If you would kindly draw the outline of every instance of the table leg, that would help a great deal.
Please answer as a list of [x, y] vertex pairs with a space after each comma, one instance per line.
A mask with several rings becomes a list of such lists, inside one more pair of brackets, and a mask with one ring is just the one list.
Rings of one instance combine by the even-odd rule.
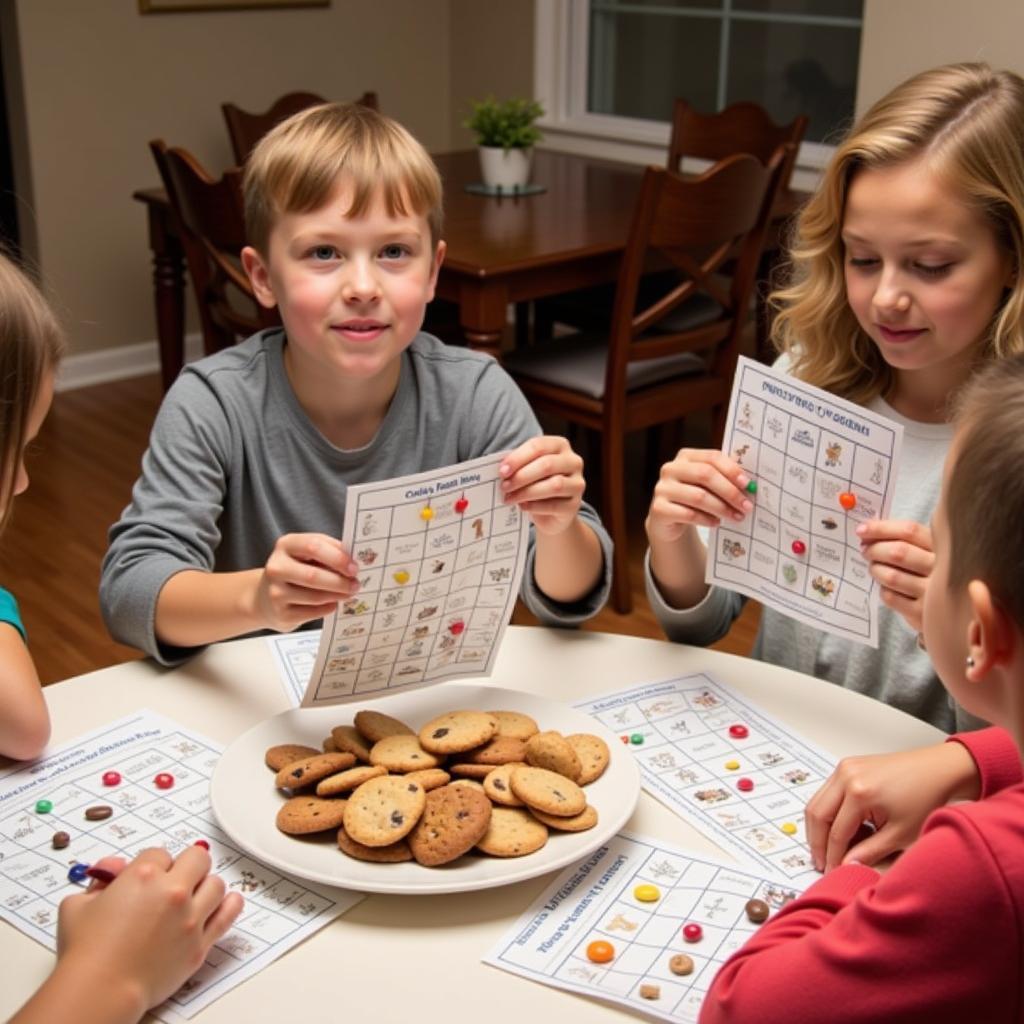
[[507, 309], [509, 300], [507, 287], [498, 282], [485, 281], [464, 285], [461, 291], [459, 302], [460, 323], [470, 347], [476, 350], [487, 352], [500, 360], [500, 350], [507, 319]]
[[184, 253], [173, 224], [168, 222], [169, 213], [150, 206], [148, 214], [150, 247], [153, 255], [153, 281], [162, 384], [165, 392], [175, 380], [184, 363]]

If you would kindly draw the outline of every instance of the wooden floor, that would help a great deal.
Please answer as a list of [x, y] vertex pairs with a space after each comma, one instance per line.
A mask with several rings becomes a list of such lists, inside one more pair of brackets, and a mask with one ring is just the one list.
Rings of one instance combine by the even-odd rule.
[[[46, 423], [27, 457], [31, 488], [16, 501], [13, 519], [0, 542], [0, 583], [17, 596], [41, 680], [48, 683], [141, 656], [138, 652], [110, 640], [98, 610], [99, 567], [106, 547], [106, 532], [127, 504], [160, 398], [159, 377], [153, 375], [58, 394]], [[631, 501], [631, 573], [635, 610], [627, 617], [606, 609], [585, 626], [589, 629], [657, 638], [663, 636], [642, 592], [641, 561], [645, 546], [642, 527], [644, 496], [638, 488]], [[761, 610], [750, 601], [747, 610], [716, 648], [744, 654], [750, 651]], [[531, 622], [530, 614], [520, 608], [512, 621], [525, 624]]]

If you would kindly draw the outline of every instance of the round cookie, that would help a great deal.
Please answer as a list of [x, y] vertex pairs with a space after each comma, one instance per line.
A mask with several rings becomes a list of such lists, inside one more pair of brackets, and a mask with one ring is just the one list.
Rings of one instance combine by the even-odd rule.
[[399, 720], [383, 713], [371, 710], [364, 710], [356, 713], [354, 717], [354, 724], [359, 733], [373, 744], [390, 735], [414, 735], [414, 731]]
[[488, 713], [498, 720], [498, 736], [504, 736], [525, 741], [540, 731], [537, 722], [530, 716], [522, 712], [508, 711], [492, 711]]
[[441, 715], [428, 722], [419, 732], [420, 745], [426, 750], [432, 753], [444, 755], [464, 752], [480, 746], [496, 734], [498, 726], [497, 720], [488, 713], [477, 711], [453, 711]]
[[293, 762], [280, 769], [275, 778], [275, 786], [280, 789], [295, 789], [310, 785], [350, 767], [355, 764], [355, 757], [349, 753], [318, 753]]
[[386, 737], [374, 744], [370, 751], [370, 764], [382, 766], [391, 772], [401, 773], [438, 767], [441, 763], [441, 759], [423, 750], [415, 735], [395, 735]]
[[423, 814], [408, 837], [408, 844], [416, 861], [425, 866], [436, 866], [449, 863], [471, 849], [483, 838], [489, 827], [492, 811], [491, 803], [483, 793], [463, 784], [457, 783], [434, 790], [428, 794]]
[[417, 782], [428, 792], [448, 784], [451, 780], [449, 773], [440, 768], [432, 768], [430, 769], [423, 769], [407, 773], [404, 777], [409, 780]]
[[300, 744], [281, 744], [270, 747], [265, 754], [265, 764], [276, 773], [289, 764], [301, 759], [321, 753], [315, 748]]
[[353, 725], [340, 725], [332, 729], [331, 739], [335, 749], [341, 752], [350, 752], [362, 763], [368, 763], [370, 746], [372, 746]]
[[355, 841], [347, 834], [343, 826], [338, 829], [337, 842], [341, 851], [354, 859], [376, 863], [399, 863], [413, 860], [407, 840], [403, 839], [384, 847], [371, 847]]
[[562, 817], [570, 817], [581, 813], [586, 806], [586, 797], [581, 788], [568, 778], [546, 769], [534, 767], [515, 767], [511, 773], [510, 783], [513, 794], [531, 808]]
[[459, 763], [448, 765], [446, 770], [455, 775], [467, 778], [482, 780], [488, 775], [494, 766], [486, 765]]
[[588, 804], [579, 814], [568, 817], [561, 817], [543, 812], [531, 807], [531, 812], [537, 819], [550, 828], [560, 831], [573, 832], [580, 832], [588, 830], [596, 825], [598, 821], [598, 814], [595, 808]]
[[357, 788], [369, 779], [387, 774], [387, 769], [381, 766], [358, 765], [319, 781], [316, 788], [316, 795], [323, 797], [334, 796]]
[[458, 778], [451, 782], [449, 785], [470, 788], [484, 795], [485, 792], [482, 782], [476, 779], [466, 778]]
[[576, 780], [579, 785], [586, 785], [600, 777], [606, 769], [610, 761], [610, 751], [604, 740], [597, 736], [590, 734], [574, 734], [564, 737], [578, 756], [581, 766], [581, 771]]
[[414, 827], [425, 807], [426, 793], [419, 784], [398, 776], [383, 776], [367, 781], [353, 792], [346, 804], [343, 822], [346, 833], [357, 842], [373, 847], [387, 846], [405, 837]]
[[524, 740], [496, 735], [480, 747], [466, 752], [460, 757], [460, 761], [464, 763], [494, 766], [514, 762], [525, 762], [526, 746]]
[[579, 777], [581, 769], [580, 759], [566, 739], [558, 732], [548, 731], [539, 733], [526, 742], [526, 762], [532, 766], [549, 770], [575, 781]]
[[276, 819], [277, 828], [282, 832], [291, 835], [303, 835], [337, 828], [342, 822], [347, 801], [325, 799], [314, 796], [297, 796], [288, 800], [280, 807]]
[[486, 794], [496, 804], [509, 807], [522, 807], [523, 803], [511, 792], [510, 777], [512, 770], [521, 765], [507, 764], [495, 768], [483, 779], [483, 786]]
[[524, 809], [501, 807], [493, 807], [490, 824], [486, 833], [476, 846], [479, 851], [498, 857], [516, 857], [532, 853], [546, 845], [548, 834], [547, 828]]

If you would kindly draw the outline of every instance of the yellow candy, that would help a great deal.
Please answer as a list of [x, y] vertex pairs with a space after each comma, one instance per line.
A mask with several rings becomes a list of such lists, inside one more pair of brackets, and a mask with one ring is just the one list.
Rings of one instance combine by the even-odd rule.
[[434, 517], [434, 513], [433, 509], [428, 506], [422, 509], [420, 513], [420, 517], [425, 521], [430, 521]]
[[657, 886], [650, 884], [640, 884], [634, 890], [634, 895], [636, 899], [642, 902], [656, 902], [660, 897], [660, 892]]
[[410, 575], [406, 570], [401, 570], [394, 573], [393, 576], [394, 580], [399, 584], [405, 584], [410, 579]]
[[788, 835], [794, 835], [797, 831], [797, 826], [790, 822], [786, 822], [781, 825], [781, 829], [784, 833]]
[[731, 760], [726, 762], [724, 767], [728, 770], [732, 771], [740, 769], [740, 762], [735, 760]]

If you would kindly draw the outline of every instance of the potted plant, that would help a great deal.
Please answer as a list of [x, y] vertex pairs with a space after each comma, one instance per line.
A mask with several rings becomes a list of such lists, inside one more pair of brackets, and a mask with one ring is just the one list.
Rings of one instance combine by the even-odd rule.
[[491, 187], [512, 191], [525, 186], [529, 180], [533, 145], [543, 137], [535, 123], [545, 112], [538, 101], [516, 98], [500, 101], [491, 96], [483, 100], [471, 102], [471, 115], [464, 123], [476, 136], [480, 154], [482, 176], [485, 184]]

